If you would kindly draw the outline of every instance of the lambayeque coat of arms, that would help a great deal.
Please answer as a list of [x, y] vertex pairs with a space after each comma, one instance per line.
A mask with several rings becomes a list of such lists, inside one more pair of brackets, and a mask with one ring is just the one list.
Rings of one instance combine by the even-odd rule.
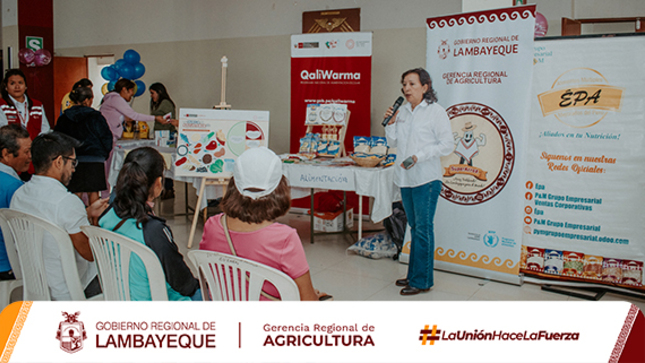
[[60, 348], [67, 353], [75, 353], [83, 349], [83, 340], [87, 339], [87, 335], [82, 322], [78, 321], [79, 312], [72, 314], [61, 312], [66, 319], [60, 323], [57, 332], [56, 337], [60, 342]]

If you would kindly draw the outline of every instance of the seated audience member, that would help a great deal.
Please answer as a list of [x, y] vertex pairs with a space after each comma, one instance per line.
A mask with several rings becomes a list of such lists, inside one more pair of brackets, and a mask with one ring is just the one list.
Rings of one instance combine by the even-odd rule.
[[[14, 193], [23, 183], [19, 176], [19, 174], [27, 171], [31, 162], [31, 141], [29, 133], [25, 129], [18, 125], [13, 124], [0, 127], [0, 208], [9, 208], [12, 197]], [[15, 279], [7, 254], [2, 233], [0, 233], [0, 280], [11, 280]]]
[[[151, 205], [163, 190], [163, 175], [165, 164], [163, 157], [158, 151], [150, 147], [142, 147], [128, 153], [117, 179], [115, 198], [98, 222], [101, 227], [120, 234], [146, 245], [156, 253], [163, 267], [169, 301], [176, 301], [201, 300], [201, 292], [198, 281], [194, 277], [175, 243], [170, 228], [165, 224], [165, 220], [153, 214]], [[139, 259], [133, 259], [130, 266], [130, 290], [131, 300], [151, 300], [147, 273], [143, 264]]]
[[[107, 200], [98, 200], [87, 209], [79, 198], [67, 190], [66, 186], [70, 181], [77, 162], [74, 148], [79, 144], [76, 140], [64, 134], [55, 131], [37, 136], [32, 143], [32, 160], [36, 174], [13, 194], [10, 208], [37, 216], [47, 220], [67, 231], [74, 246], [79, 277], [87, 298], [97, 295], [101, 292], [94, 260], [87, 236], [80, 230], [80, 226], [89, 225], [88, 218], [98, 217], [107, 207]], [[46, 234], [43, 243], [43, 256], [52, 300], [67, 300], [71, 299], [63, 274], [61, 257], [56, 242], [51, 235]]]
[[[278, 269], [291, 277], [298, 287], [301, 300], [318, 300], [327, 294], [317, 292], [313, 287], [308, 265], [302, 244], [296, 230], [288, 226], [275, 222], [276, 219], [286, 214], [291, 206], [290, 190], [287, 179], [283, 176], [281, 159], [273, 152], [264, 146], [247, 150], [235, 162], [234, 174], [229, 183], [226, 194], [222, 200], [221, 207], [224, 213], [211, 217], [204, 226], [203, 238], [200, 243], [200, 250], [207, 250], [236, 255]], [[269, 283], [265, 283], [263, 291], [274, 298], [279, 296], [275, 287]], [[229, 245], [223, 223], [226, 223], [235, 254]], [[260, 300], [270, 300], [262, 295]]]

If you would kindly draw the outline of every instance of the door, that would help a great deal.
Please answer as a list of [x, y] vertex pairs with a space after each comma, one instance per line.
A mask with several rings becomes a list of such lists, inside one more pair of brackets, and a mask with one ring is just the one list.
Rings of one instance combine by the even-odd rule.
[[79, 80], [83, 78], [88, 78], [87, 61], [85, 57], [54, 57], [54, 100], [55, 114], [50, 120], [52, 125], [54, 126], [60, 114], [62, 100], [67, 93], [71, 91], [73, 85]]

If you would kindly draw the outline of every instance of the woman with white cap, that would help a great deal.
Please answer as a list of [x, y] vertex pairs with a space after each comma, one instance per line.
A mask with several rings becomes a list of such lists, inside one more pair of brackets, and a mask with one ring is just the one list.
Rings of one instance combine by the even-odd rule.
[[[308, 265], [302, 244], [296, 230], [288, 226], [275, 222], [276, 219], [286, 214], [291, 206], [290, 190], [287, 179], [283, 176], [281, 159], [273, 152], [264, 146], [247, 150], [236, 161], [233, 176], [228, 186], [227, 192], [220, 205], [224, 213], [211, 217], [204, 226], [204, 231], [199, 250], [208, 250], [224, 253], [233, 254], [232, 247], [237, 256], [258, 262], [277, 269], [292, 277], [299, 289], [301, 300], [318, 300], [327, 295], [319, 292], [313, 288]], [[270, 283], [266, 283], [262, 291], [273, 297], [279, 298], [277, 290]], [[233, 247], [229, 246], [227, 231]], [[261, 300], [272, 299], [261, 296]]]

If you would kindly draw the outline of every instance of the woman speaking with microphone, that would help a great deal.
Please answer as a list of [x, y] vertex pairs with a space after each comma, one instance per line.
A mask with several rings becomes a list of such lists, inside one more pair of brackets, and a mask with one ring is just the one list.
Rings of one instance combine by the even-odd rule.
[[449, 119], [444, 108], [437, 104], [437, 98], [428, 72], [420, 67], [404, 72], [401, 79], [403, 95], [408, 102], [393, 114], [393, 106], [386, 111], [385, 118], [392, 116], [385, 129], [389, 145], [397, 147], [397, 158], [395, 162], [395, 184], [400, 187], [403, 204], [411, 230], [412, 242], [407, 277], [396, 281], [396, 286], [402, 286], [401, 295], [414, 295], [430, 290], [434, 283], [433, 277], [434, 259], [434, 241], [433, 220], [442, 183], [441, 163], [440, 158], [453, 152], [454, 142]]

